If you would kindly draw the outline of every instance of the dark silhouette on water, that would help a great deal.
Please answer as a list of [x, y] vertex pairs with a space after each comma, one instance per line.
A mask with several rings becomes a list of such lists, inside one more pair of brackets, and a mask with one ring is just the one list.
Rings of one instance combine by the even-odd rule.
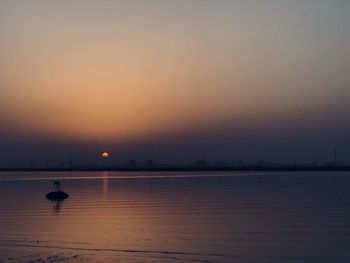
[[52, 204], [52, 210], [54, 214], [58, 215], [60, 212], [63, 206], [64, 199], [51, 199], [47, 200]]
[[50, 200], [60, 201], [68, 198], [69, 196], [68, 194], [64, 192], [61, 183], [58, 181], [54, 181], [54, 184], [51, 192], [47, 194], [46, 193], [46, 198]]

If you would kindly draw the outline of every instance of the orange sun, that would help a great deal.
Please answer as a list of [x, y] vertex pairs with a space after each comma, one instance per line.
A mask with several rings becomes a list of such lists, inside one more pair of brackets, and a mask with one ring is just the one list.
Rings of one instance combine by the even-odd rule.
[[108, 158], [109, 157], [109, 153], [107, 152], [103, 152], [102, 155], [103, 158]]

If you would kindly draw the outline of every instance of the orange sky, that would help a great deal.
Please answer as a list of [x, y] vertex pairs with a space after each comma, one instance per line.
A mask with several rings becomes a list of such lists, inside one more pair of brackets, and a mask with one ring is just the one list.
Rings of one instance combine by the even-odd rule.
[[4, 127], [12, 133], [59, 138], [68, 138], [81, 141], [128, 142], [143, 140], [157, 136], [167, 136], [209, 129], [223, 129], [227, 126], [235, 130], [244, 130], [246, 126], [258, 128], [267, 123], [285, 125], [297, 120], [303, 123], [319, 117], [331, 93], [336, 100], [343, 95], [337, 92], [349, 83], [349, 44], [348, 16], [344, 9], [349, 3], [340, 0], [331, 5], [324, 1], [297, 2], [255, 1], [189, 1], [107, 2], [98, 5], [93, 1], [25, 1], [17, 0], [0, 2], [0, 75], [1, 103], [0, 120]]

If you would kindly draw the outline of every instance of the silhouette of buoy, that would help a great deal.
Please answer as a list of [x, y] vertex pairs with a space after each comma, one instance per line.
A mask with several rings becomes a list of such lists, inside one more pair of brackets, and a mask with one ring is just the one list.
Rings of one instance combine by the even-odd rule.
[[63, 200], [68, 198], [69, 196], [68, 194], [64, 192], [61, 183], [58, 181], [54, 181], [54, 185], [53, 186], [52, 191], [47, 194], [46, 193], [46, 198], [50, 200]]

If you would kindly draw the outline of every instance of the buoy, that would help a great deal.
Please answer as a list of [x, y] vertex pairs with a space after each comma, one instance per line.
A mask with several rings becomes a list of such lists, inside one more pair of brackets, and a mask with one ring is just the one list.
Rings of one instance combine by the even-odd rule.
[[53, 186], [52, 191], [47, 194], [46, 193], [46, 198], [50, 200], [63, 200], [68, 198], [69, 196], [68, 194], [64, 192], [61, 183], [58, 181], [54, 181], [54, 185]]

